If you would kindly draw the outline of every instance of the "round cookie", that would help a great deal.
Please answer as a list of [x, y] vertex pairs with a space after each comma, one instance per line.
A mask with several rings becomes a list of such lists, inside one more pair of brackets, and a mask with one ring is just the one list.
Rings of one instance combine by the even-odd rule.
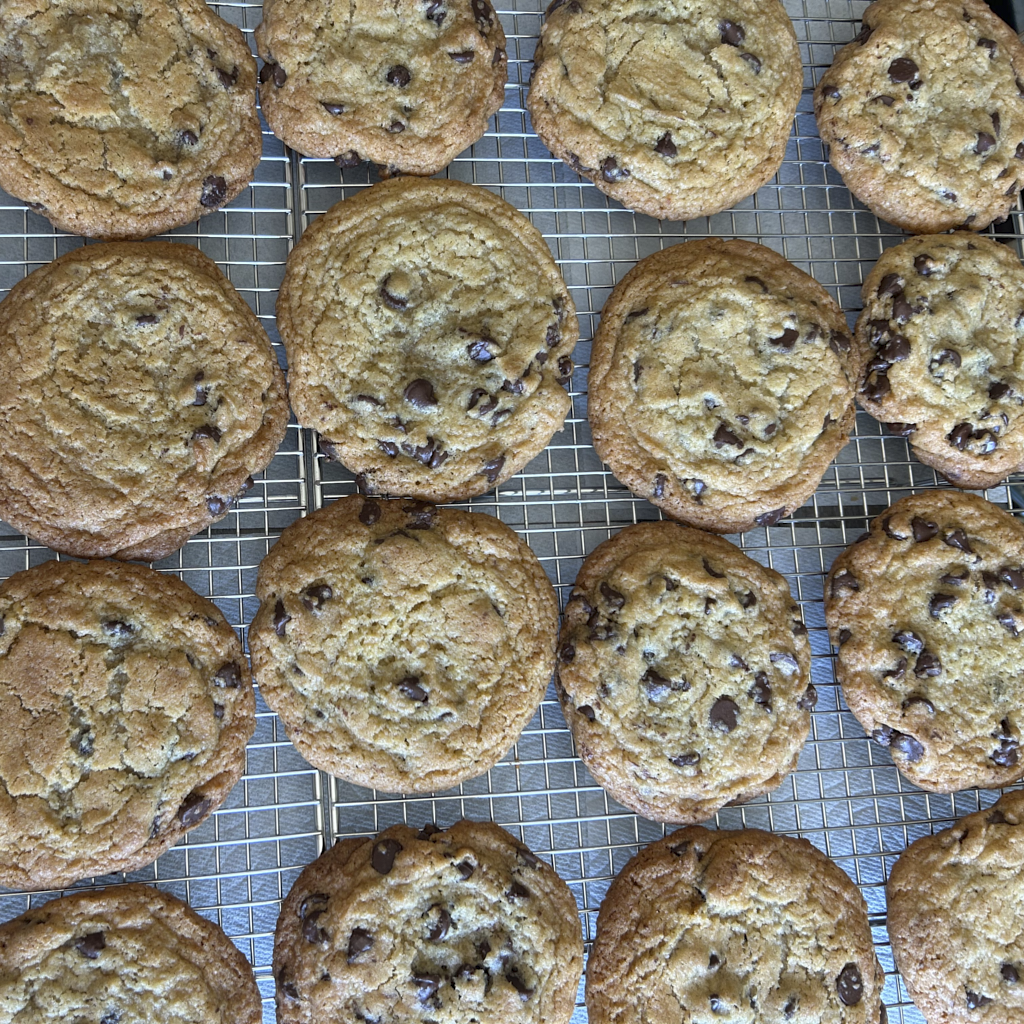
[[152, 862], [221, 805], [243, 772], [246, 744], [255, 727], [255, 703], [247, 664], [237, 637], [216, 606], [175, 578], [138, 565], [101, 561], [84, 563], [51, 561], [14, 575], [0, 586], [0, 744], [0, 884], [14, 888], [61, 888], [87, 877], [135, 870]]
[[158, 1021], [173, 1021], [177, 1024], [258, 1024], [262, 1019], [261, 997], [250, 964], [222, 930], [175, 897], [146, 885], [126, 884], [99, 891], [80, 891], [36, 907], [0, 927], [0, 1005], [5, 1020], [41, 1024], [94, 1021], [104, 1024], [148, 1024]]
[[945, 831], [919, 839], [907, 848], [894, 865], [887, 884], [888, 930], [895, 960], [909, 992], [928, 1024], [951, 1024], [983, 1021], [987, 1024], [1013, 1024], [1024, 1015], [1024, 855], [1024, 792], [1005, 793], [994, 806], [967, 816]]
[[753, 193], [775, 175], [781, 165], [803, 84], [801, 59], [792, 23], [779, 0], [716, 0], [695, 4], [687, 0], [671, 0], [655, 5], [638, 0], [553, 0], [545, 15], [527, 102], [534, 130], [556, 156], [626, 207], [665, 220], [686, 220], [718, 213]]
[[738, 1022], [783, 1021], [799, 1024], [884, 1024], [887, 1015], [881, 999], [884, 974], [875, 956], [865, 901], [847, 875], [836, 864], [806, 841], [756, 830], [716, 831], [689, 826], [645, 848], [629, 861], [613, 882], [600, 907], [596, 938], [587, 967], [586, 1001], [590, 1024], [677, 1024], [681, 1020], [710, 1024], [717, 1020]]
[[976, 495], [934, 490], [901, 499], [871, 523], [870, 532], [845, 550], [834, 562], [825, 583], [825, 608], [830, 637], [838, 649], [837, 674], [848, 706], [874, 740], [890, 749], [897, 768], [915, 785], [934, 792], [952, 792], [969, 788], [1007, 786], [1024, 776], [1024, 764], [1018, 758], [1024, 696], [1024, 523]]
[[981, 490], [1024, 468], [1024, 282], [1024, 268], [1010, 247], [971, 233], [918, 236], [885, 251], [863, 284], [864, 307], [854, 332], [862, 365], [858, 397], [862, 406], [895, 433], [905, 436], [918, 459], [942, 473], [955, 486]]
[[483, 136], [490, 118], [502, 105], [507, 77], [506, 38], [490, 0], [354, 0], [340, 18], [323, 0], [267, 0], [255, 35], [257, 49], [266, 62], [260, 73], [261, 107], [273, 132], [291, 147], [308, 156], [335, 157], [343, 168], [367, 159], [380, 164], [387, 173], [431, 175], [443, 169], [460, 152]]
[[1012, 29], [981, 0], [877, 0], [864, 11], [862, 32], [839, 52], [814, 91], [814, 108], [821, 137], [829, 145], [829, 158], [854, 196], [881, 218], [915, 235], [961, 227], [977, 231], [1008, 215], [1024, 177], [1024, 51]]
[[154, 561], [173, 553], [192, 535], [226, 516], [234, 500], [252, 484], [250, 475], [267, 467], [284, 435], [289, 415], [284, 379], [265, 331], [245, 302], [212, 261], [192, 246], [156, 242], [97, 245], [76, 249], [19, 281], [0, 305], [0, 516], [16, 529], [54, 549], [81, 557], [114, 557]]
[[253, 670], [265, 700], [282, 719], [292, 742], [312, 765], [351, 782], [389, 792], [416, 793], [442, 790], [487, 771], [507, 752], [537, 709], [553, 672], [558, 609], [553, 590], [536, 556], [514, 531], [489, 515], [442, 509], [414, 500], [383, 501], [353, 494], [289, 525], [259, 567], [256, 592], [261, 604], [248, 633]]
[[583, 964], [583, 943], [575, 899], [554, 870], [496, 824], [462, 820], [443, 832], [431, 824], [420, 831], [395, 824], [374, 838], [344, 838], [302, 872], [282, 906], [275, 937], [274, 960], [279, 1024], [313, 1024], [330, 1019], [398, 1023], [428, 1020], [441, 1024], [492, 1021], [508, 1024], [569, 1024]]
[[746, 241], [711, 238], [672, 246], [641, 260], [616, 287], [604, 307], [594, 341], [589, 380], [589, 415], [595, 449], [619, 480], [676, 519], [724, 534], [773, 524], [800, 506], [814, 492], [830, 462], [846, 443], [855, 418], [853, 398], [857, 368], [842, 311], [820, 285], [773, 251]]
[[312, 224], [290, 255], [277, 304], [278, 325], [288, 353], [290, 399], [299, 423], [321, 433], [321, 449], [360, 476], [361, 490], [439, 501], [459, 501], [499, 486], [541, 452], [561, 425], [571, 404], [563, 389], [574, 369], [570, 356], [579, 334], [575, 308], [542, 236], [521, 213], [485, 189], [455, 181], [403, 178], [382, 182], [337, 205]]
[[202, 0], [26, 0], [2, 5], [0, 19], [0, 186], [66, 231], [106, 239], [140, 239], [183, 225], [224, 205], [249, 185], [262, 153], [262, 137], [254, 100], [256, 65], [240, 30], [217, 17]]
[[809, 710], [816, 702], [816, 691], [810, 683], [810, 651], [805, 628], [783, 576], [753, 561], [725, 539], [663, 521], [629, 526], [597, 548], [583, 564], [566, 607], [559, 643], [559, 696], [580, 756], [595, 779], [617, 800], [648, 819], [678, 823], [703, 822], [728, 802], [740, 802], [774, 789], [795, 766], [809, 729]]

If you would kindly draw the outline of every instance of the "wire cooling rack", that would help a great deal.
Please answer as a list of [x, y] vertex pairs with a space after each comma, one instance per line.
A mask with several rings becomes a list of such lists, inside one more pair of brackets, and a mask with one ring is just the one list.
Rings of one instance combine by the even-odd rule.
[[[620, 208], [554, 158], [532, 133], [524, 103], [542, 12], [541, 0], [516, 0], [497, 6], [508, 38], [509, 81], [503, 106], [484, 139], [454, 161], [446, 174], [489, 188], [523, 211], [543, 233], [571, 289], [582, 329], [565, 428], [521, 474], [465, 507], [496, 515], [518, 531], [535, 550], [564, 603], [584, 556], [625, 525], [659, 517], [657, 510], [619, 484], [594, 454], [587, 418], [586, 380], [591, 343], [601, 307], [617, 281], [642, 257], [688, 237], [743, 237], [773, 248], [814, 276], [838, 299], [852, 324], [860, 307], [860, 284], [881, 252], [904, 237], [855, 203], [825, 158], [812, 113], [811, 90], [839, 47], [855, 35], [868, 0], [785, 0], [800, 42], [806, 85], [781, 170], [775, 179], [729, 212], [684, 224], [662, 223]], [[461, 817], [495, 820], [553, 862], [576, 896], [588, 949], [607, 885], [639, 846], [664, 836], [666, 828], [637, 817], [604, 794], [578, 760], [552, 688], [511, 753], [486, 775], [434, 796], [403, 799], [355, 787], [313, 770], [292, 748], [277, 717], [257, 698], [257, 731], [247, 750], [246, 774], [223, 807], [151, 867], [129, 876], [172, 891], [225, 929], [256, 969], [267, 1024], [275, 1020], [271, 969], [273, 933], [281, 901], [301, 869], [340, 836], [371, 834], [396, 822], [449, 824]], [[832, 559], [886, 506], [909, 493], [941, 486], [934, 472], [911, 458], [905, 439], [885, 436], [877, 423], [861, 412], [855, 434], [806, 505], [778, 525], [732, 538], [754, 558], [786, 575], [808, 626], [819, 701], [798, 767], [773, 794], [717, 814], [720, 828], [758, 827], [805, 837], [837, 861], [860, 887], [868, 903], [877, 950], [887, 974], [885, 997], [892, 1022], [923, 1024], [893, 967], [885, 926], [884, 880], [905, 845], [998, 798], [995, 791], [939, 796], [919, 791], [900, 777], [885, 750], [870, 743], [840, 698], [824, 622], [821, 584]], [[260, 318], [283, 359], [273, 307], [288, 253], [308, 224], [333, 204], [377, 180], [365, 166], [340, 171], [332, 161], [300, 158], [265, 131], [263, 157], [255, 181], [229, 207], [169, 236], [197, 246], [217, 261]], [[349, 473], [318, 459], [314, 436], [292, 424], [274, 461], [234, 512], [156, 567], [176, 574], [219, 605], [243, 639], [256, 609], [255, 568], [287, 523], [356, 488]], [[54, 231], [46, 220], [0, 192], [0, 298], [18, 279], [83, 241]], [[0, 578], [53, 557], [52, 552], [0, 525]], [[262, 15], [259, 4], [222, 3], [213, 8], [251, 37]], [[0, 892], [0, 921], [55, 895]], [[1013, 513], [1024, 508], [1023, 476], [985, 493]], [[1022, 214], [1016, 210], [996, 234], [1020, 254]], [[573, 1024], [587, 1020], [581, 983]], [[117, 875], [84, 883], [85, 887], [121, 881]]]

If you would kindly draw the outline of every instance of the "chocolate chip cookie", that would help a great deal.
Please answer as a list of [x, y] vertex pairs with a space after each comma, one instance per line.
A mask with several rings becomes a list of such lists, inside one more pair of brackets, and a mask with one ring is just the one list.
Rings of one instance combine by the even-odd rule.
[[256, 64], [240, 31], [216, 15], [200, 0], [27, 0], [3, 4], [0, 10], [0, 186], [64, 230], [105, 239], [139, 239], [183, 225], [226, 204], [250, 184], [263, 148], [255, 102]]
[[143, 884], [126, 884], [99, 891], [80, 891], [34, 908], [0, 927], [0, 1002], [5, 1020], [28, 1024], [95, 1022], [99, 1024], [140, 1024], [144, 1022], [173, 1021], [177, 1024], [258, 1024], [263, 1019], [260, 994], [250, 964], [221, 929], [172, 896]]
[[260, 565], [256, 592], [261, 604], [248, 633], [254, 672], [265, 700], [281, 717], [294, 744], [311, 764], [357, 784], [392, 792], [415, 793], [441, 790], [487, 771], [506, 753], [536, 710], [552, 675], [558, 609], [552, 587], [535, 555], [514, 531], [489, 515], [439, 508], [414, 500], [387, 501], [356, 495], [341, 499], [288, 527]]
[[460, 152], [483, 136], [488, 122], [503, 102], [507, 71], [506, 40], [500, 21], [488, 0], [357, 0], [329, 16], [320, 0], [267, 0], [263, 6], [263, 22], [256, 30], [256, 45], [265, 62], [260, 74], [261, 107], [273, 132], [289, 146], [308, 156], [335, 157], [343, 168], [367, 159], [379, 164], [389, 173], [432, 175], [446, 166]]
[[14, 888], [63, 887], [86, 877], [134, 870], [150, 863], [219, 807], [243, 772], [245, 744], [255, 728], [254, 699], [247, 664], [237, 637], [216, 606], [175, 578], [138, 565], [104, 561], [83, 563], [51, 561], [14, 575], [0, 586], [0, 812], [0, 884]]
[[358, 475], [364, 492], [403, 495], [434, 501], [457, 501], [491, 490], [525, 467], [561, 427], [570, 404], [564, 389], [573, 371], [571, 354], [579, 333], [574, 305], [541, 234], [518, 211], [485, 189], [459, 182], [405, 178], [382, 182], [337, 205], [315, 222], [290, 254], [277, 305], [278, 325], [288, 353], [290, 397], [298, 422], [321, 433], [320, 449]]
[[0, 516], [18, 530], [56, 550], [78, 556], [157, 560], [179, 549], [190, 536], [225, 517], [235, 499], [252, 485], [251, 474], [267, 467], [286, 431], [288, 409], [284, 379], [267, 335], [243, 299], [212, 261], [192, 246], [155, 242], [96, 245], [77, 249], [22, 279], [0, 305]]
[[658, 821], [685, 823], [704, 821], [729, 801], [740, 802], [775, 788], [795, 765], [809, 729], [809, 712], [817, 700], [810, 678], [810, 652], [805, 628], [783, 576], [753, 561], [725, 539], [663, 521], [629, 526], [594, 550], [583, 565], [566, 608], [558, 652], [559, 696], [580, 756], [596, 780], [616, 799], [638, 813]]
[[892, 432], [908, 437], [914, 454], [957, 486], [978, 489], [991, 486], [1024, 467], [1024, 376], [1019, 368], [1024, 354], [1024, 268], [1011, 248], [980, 235], [960, 233], [916, 237], [885, 251], [863, 285], [864, 309], [858, 320], [855, 335], [862, 366], [858, 395], [861, 405]]
[[350, 838], [342, 840], [303, 871], [283, 904], [275, 936], [274, 963], [279, 1024], [313, 1024], [334, 1019], [381, 1023], [429, 1020], [442, 1024], [489, 1020], [506, 1024], [567, 1024], [573, 1013], [584, 952], [574, 896], [553, 869], [496, 824], [462, 820], [443, 832], [432, 824], [419, 831], [404, 825], [394, 825], [373, 839]]
[[593, 348], [589, 380], [589, 414], [595, 449], [619, 480], [672, 516], [697, 527], [726, 533], [773, 525], [812, 495], [832, 459], [845, 445], [855, 417], [853, 398], [857, 367], [842, 311], [820, 285], [773, 251], [746, 241], [711, 238], [672, 246], [641, 260], [615, 288], [603, 309]]
[[626, 207], [661, 219], [687, 220], [716, 213], [752, 194], [776, 174], [783, 159], [804, 77], [792, 22], [779, 0], [713, 0], [696, 4], [665, 0], [552, 0], [545, 17], [527, 103], [535, 132], [554, 154]]
[[1024, 764], [1018, 757], [1024, 691], [1024, 524], [978, 496], [947, 490], [929, 491], [900, 500], [872, 522], [870, 532], [837, 557], [825, 585], [825, 608], [830, 637], [838, 649], [837, 672], [849, 708], [876, 742], [888, 748], [898, 769], [918, 787], [936, 792], [1009, 785], [1024, 776]]
[[881, 997], [884, 974], [875, 956], [865, 901], [846, 873], [807, 841], [755, 830], [715, 831], [689, 826], [649, 846], [628, 862], [611, 886], [600, 908], [595, 944], [588, 963], [586, 997], [590, 1024], [676, 1024], [680, 1021], [791, 1022], [801, 1024], [884, 1024], [887, 1015]]
[[815, 89], [814, 106], [821, 137], [829, 145], [829, 158], [851, 192], [881, 218], [915, 235], [963, 227], [978, 231], [1007, 216], [1024, 178], [1024, 50], [1013, 31], [981, 0], [877, 0], [865, 10], [860, 35], [840, 50]]
[[950, 829], [916, 840], [898, 859], [887, 882], [888, 930], [896, 962], [909, 992], [929, 1024], [984, 1021], [990, 1024], [1010, 1024], [1024, 1017], [1024, 824], [1024, 792], [1005, 793], [994, 806], [963, 818]]

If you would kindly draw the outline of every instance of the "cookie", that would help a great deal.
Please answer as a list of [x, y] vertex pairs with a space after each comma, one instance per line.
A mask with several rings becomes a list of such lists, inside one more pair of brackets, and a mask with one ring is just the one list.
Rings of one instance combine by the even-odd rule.
[[899, 771], [918, 787], [935, 792], [951, 792], [974, 787], [1002, 787], [1024, 778], [1024, 764], [1018, 757], [1024, 696], [1024, 524], [978, 496], [952, 491], [929, 491], [902, 499], [872, 521], [870, 532], [845, 550], [834, 562], [825, 583], [825, 608], [830, 637], [838, 649], [837, 672], [848, 707], [875, 741], [888, 748]]
[[253, 668], [264, 699], [282, 719], [292, 742], [311, 764], [351, 782], [389, 792], [416, 793], [442, 790], [487, 771], [507, 752], [537, 709], [553, 672], [558, 602], [538, 559], [516, 533], [490, 515], [438, 508], [415, 500], [388, 501], [354, 495], [339, 500], [286, 528], [259, 568], [256, 591], [261, 604], [248, 632]]
[[573, 373], [571, 354], [579, 333], [574, 305], [541, 234], [518, 211], [485, 189], [455, 181], [402, 178], [380, 183], [336, 205], [312, 225], [291, 253], [277, 303], [278, 326], [288, 354], [290, 400], [300, 424], [321, 433], [320, 449], [358, 475], [363, 490], [437, 501], [459, 501], [495, 488], [528, 464], [560, 428], [571, 403], [563, 389]]
[[223, 206], [250, 184], [262, 152], [262, 137], [255, 105], [256, 65], [240, 30], [216, 16], [202, 0], [16, 0], [0, 9], [0, 187], [48, 218], [59, 229], [103, 239], [140, 239], [181, 226]]
[[820, 134], [829, 147], [829, 158], [851, 192], [877, 216], [911, 233], [922, 234], [962, 227], [977, 231], [1006, 218], [1024, 179], [1024, 51], [1015, 34], [982, 0], [877, 0], [865, 10], [859, 36], [840, 50], [815, 88], [814, 107]]
[[774, 176], [781, 165], [803, 84], [801, 60], [792, 23], [779, 0], [712, 0], [698, 4], [675, 0], [553, 0], [545, 15], [527, 102], [534, 130], [556, 156], [626, 207], [665, 220], [686, 220], [718, 213], [750, 195]]
[[1011, 1024], [1024, 1018], [1024, 827], [1024, 792], [1005, 793], [994, 806], [964, 817], [951, 828], [914, 841], [894, 864], [887, 884], [888, 930], [896, 963], [909, 992], [928, 1024], [983, 1021], [989, 1024]]
[[377, 1024], [427, 1020], [445, 1024], [493, 1021], [505, 1024], [569, 1024], [582, 968], [583, 946], [575, 899], [554, 870], [496, 824], [461, 820], [443, 832], [431, 824], [420, 830], [395, 824], [374, 838], [344, 838], [301, 873], [282, 906], [275, 937], [274, 960], [279, 1024], [315, 1024], [320, 1021], [351, 1020]]
[[100, 560], [86, 563], [50, 561], [12, 576], [0, 586], [0, 796], [0, 884], [14, 888], [59, 888], [92, 876], [131, 871], [151, 863], [222, 804], [244, 770], [244, 748], [255, 727], [255, 704], [247, 664], [237, 637], [217, 607], [176, 578], [141, 566]]
[[580, 756], [595, 779], [619, 802], [650, 819], [679, 823], [703, 822], [728, 802], [740, 802], [774, 789], [795, 766], [807, 734], [816, 692], [810, 681], [810, 651], [805, 628], [784, 577], [752, 560], [723, 538], [663, 521], [631, 525], [601, 545], [585, 560], [567, 604], [558, 646], [559, 697]]
[[672, 246], [643, 259], [619, 282], [604, 307], [594, 342], [589, 379], [589, 415], [595, 449], [621, 482], [672, 516], [694, 526], [727, 534], [772, 525], [797, 508], [813, 493], [832, 459], [845, 445], [855, 417], [853, 398], [857, 368], [842, 311], [820, 285], [773, 251], [751, 242], [711, 238]]
[[0, 1005], [5, 1020], [28, 1024], [89, 1021], [101, 1024], [146, 1024], [157, 1021], [173, 1021], [177, 1024], [258, 1024], [262, 1019], [261, 997], [250, 964], [222, 930], [175, 897], [146, 885], [126, 884], [99, 891], [80, 891], [36, 907], [0, 927]]
[[955, 234], [918, 236], [884, 252], [863, 285], [864, 309], [858, 320], [855, 333], [862, 368], [858, 393], [860, 404], [892, 432], [908, 438], [913, 453], [956, 486], [980, 489], [993, 486], [1010, 474], [1024, 469], [1024, 378], [1019, 367], [1024, 356], [1024, 268], [1013, 250], [986, 237], [960, 231]]
[[381, 165], [387, 173], [433, 175], [485, 133], [489, 119], [502, 105], [507, 77], [506, 38], [490, 0], [354, 0], [343, 12], [330, 10], [321, 0], [267, 0], [254, 38], [265, 63], [260, 73], [261, 107], [273, 132], [292, 148], [308, 156], [335, 157], [343, 168], [367, 159]]
[[884, 975], [874, 953], [865, 901], [847, 875], [832, 861], [806, 841], [756, 830], [714, 831], [689, 826], [642, 850], [620, 871], [600, 906], [596, 938], [587, 969], [586, 1001], [590, 1024], [658, 1024], [780, 1021], [809, 1024], [884, 1024], [887, 1015], [881, 997]]
[[53, 549], [77, 556], [157, 560], [179, 549], [189, 537], [225, 516], [236, 498], [252, 485], [251, 474], [267, 467], [286, 431], [288, 409], [284, 379], [264, 328], [213, 262], [191, 246], [156, 242], [97, 245], [76, 249], [19, 281], [0, 306], [0, 519]]

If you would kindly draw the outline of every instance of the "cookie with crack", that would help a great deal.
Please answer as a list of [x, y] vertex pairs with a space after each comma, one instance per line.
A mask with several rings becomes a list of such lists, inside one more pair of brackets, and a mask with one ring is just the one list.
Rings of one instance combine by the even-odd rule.
[[774, 789], [795, 766], [807, 735], [816, 692], [810, 681], [810, 652], [805, 628], [784, 577], [752, 560], [723, 538], [663, 521], [629, 526], [587, 556], [567, 604], [559, 641], [558, 692], [580, 756], [595, 779], [617, 800], [649, 819], [679, 823], [703, 822], [728, 802], [740, 802]]
[[235, 633], [217, 607], [174, 577], [137, 565], [107, 561], [48, 562], [14, 575], [0, 586], [0, 745], [0, 884], [19, 889], [65, 887], [83, 878], [139, 869], [153, 861], [222, 804], [244, 770], [245, 746], [255, 727], [255, 703], [247, 663]]
[[1024, 1017], [1024, 793], [1018, 791], [1004, 794], [993, 806], [962, 818], [950, 828], [915, 841], [899, 856], [887, 882], [888, 930], [895, 960], [910, 995], [929, 1024], [952, 1024], [982, 1021], [992, 1024], [1010, 1024]]
[[337, 10], [323, 0], [267, 0], [255, 37], [257, 49], [266, 62], [260, 73], [261, 107], [273, 132], [289, 146], [308, 156], [335, 157], [343, 168], [368, 158], [388, 173], [431, 175], [443, 169], [456, 155], [483, 136], [489, 120], [503, 102], [507, 71], [506, 42], [501, 22], [488, 0], [357, 0]]
[[672, 246], [643, 259], [619, 282], [604, 307], [594, 342], [589, 379], [589, 415], [595, 449], [621, 482], [672, 516], [694, 526], [726, 534], [773, 525], [812, 495], [832, 459], [845, 445], [854, 422], [854, 384], [858, 368], [841, 309], [820, 285], [773, 251], [751, 242], [711, 238]]
[[654, 4], [641, 0], [556, 0], [547, 7], [527, 102], [534, 130], [556, 156], [626, 207], [661, 219], [688, 220], [725, 210], [757, 190], [775, 175], [781, 165], [804, 80], [793, 24], [779, 0], [714, 0], [697, 4], [684, 0], [667, 0]]
[[472, 1021], [500, 1021], [504, 1024], [569, 1024], [582, 968], [583, 944], [575, 899], [556, 871], [496, 824], [463, 820], [442, 831], [432, 824], [419, 831], [396, 824], [373, 838], [349, 838], [341, 840], [301, 873], [283, 904], [275, 935], [274, 964], [279, 1024], [308, 1024], [328, 1020], [353, 1020], [382, 1024], [431, 1020], [441, 1024], [465, 1024]]
[[858, 396], [861, 405], [892, 432], [909, 438], [910, 447], [919, 460], [939, 471], [955, 486], [981, 490], [1024, 468], [1024, 375], [1020, 370], [1024, 348], [1024, 268], [1010, 247], [968, 232], [957, 233], [916, 237], [885, 251], [863, 284], [864, 309], [858, 320], [855, 335], [862, 364]]
[[322, 450], [359, 476], [362, 491], [456, 502], [489, 491], [525, 467], [561, 428], [571, 403], [564, 390], [573, 372], [571, 354], [579, 334], [575, 308], [543, 238], [523, 215], [488, 190], [456, 181], [400, 178], [380, 183], [337, 205], [312, 224], [290, 255], [277, 304], [278, 326], [288, 354], [290, 399], [299, 423], [320, 433]]
[[535, 555], [514, 531], [489, 515], [440, 508], [413, 500], [381, 500], [355, 495], [339, 500], [286, 528], [259, 568], [256, 591], [261, 604], [248, 632], [253, 668], [263, 696], [282, 719], [293, 743], [312, 765], [354, 783], [390, 792], [415, 793], [442, 790], [487, 771], [506, 753], [535, 712], [552, 675], [558, 608], [550, 582]]
[[102, 1024], [133, 1024], [172, 1020], [178, 1024], [258, 1024], [262, 1019], [261, 997], [250, 964], [224, 932], [178, 899], [152, 887], [135, 883], [74, 893], [36, 907], [0, 927], [0, 1003], [6, 1020], [37, 1024], [92, 1020]]
[[962, 227], [977, 231], [1008, 216], [1024, 176], [1024, 50], [1013, 30], [982, 0], [877, 0], [864, 11], [861, 33], [839, 52], [815, 88], [814, 107], [821, 138], [829, 145], [829, 158], [854, 196], [881, 218], [909, 232], [920, 235]]
[[791, 1021], [795, 1024], [884, 1024], [887, 1013], [881, 999], [884, 975], [874, 951], [866, 904], [857, 888], [839, 866], [805, 840], [755, 830], [716, 831], [689, 826], [641, 850], [619, 873], [600, 906], [596, 938], [587, 969], [586, 1000], [590, 1024], [676, 1024], [681, 1020], [710, 1024], [714, 1021]]
[[234, 501], [252, 485], [251, 475], [267, 467], [285, 433], [289, 413], [284, 378], [265, 330], [246, 303], [213, 262], [192, 246], [152, 242], [104, 244], [76, 249], [19, 281], [0, 305], [0, 409], [0, 516], [16, 529], [54, 549], [80, 557], [113, 557], [154, 561], [175, 552], [192, 535], [225, 517]]
[[16, 0], [0, 8], [0, 186], [66, 231], [103, 239], [140, 239], [181, 226], [223, 206], [249, 185], [262, 154], [262, 137], [255, 105], [256, 65], [240, 30], [217, 17], [202, 0]]
[[1018, 519], [974, 494], [932, 490], [902, 499], [872, 521], [869, 533], [846, 549], [833, 563], [825, 584], [825, 612], [831, 640], [838, 650], [837, 673], [847, 704], [873, 740], [888, 748], [898, 769], [917, 786], [935, 792], [952, 792], [972, 787], [1006, 787], [1024, 776], [1024, 764], [1018, 757], [1024, 697], [1024, 527]]

